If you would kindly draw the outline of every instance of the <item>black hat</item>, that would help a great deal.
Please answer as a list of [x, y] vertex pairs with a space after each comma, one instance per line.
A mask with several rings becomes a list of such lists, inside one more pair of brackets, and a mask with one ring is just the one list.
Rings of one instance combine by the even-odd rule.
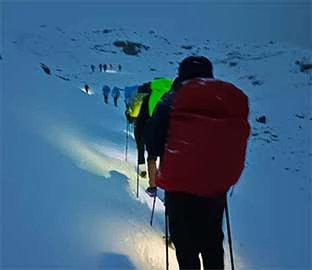
[[147, 94], [151, 92], [150, 83], [151, 82], [147, 82], [145, 83], [144, 83], [138, 87], [138, 93], [147, 93]]
[[178, 71], [178, 76], [181, 82], [182, 81], [183, 81], [198, 77], [209, 78], [213, 78], [213, 68], [212, 64], [208, 58], [201, 56], [191, 56], [186, 58], [180, 63]]

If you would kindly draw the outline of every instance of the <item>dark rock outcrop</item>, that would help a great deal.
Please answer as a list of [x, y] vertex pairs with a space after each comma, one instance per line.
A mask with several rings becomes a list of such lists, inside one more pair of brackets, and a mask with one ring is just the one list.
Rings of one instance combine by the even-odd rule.
[[134, 55], [132, 56], [139, 55], [140, 52], [141, 54], [141, 49], [149, 50], [148, 49], [150, 48], [147, 46], [137, 42], [125, 41], [116, 41], [112, 44], [115, 46], [119, 48], [122, 48], [122, 50], [125, 54], [130, 55]]
[[40, 66], [46, 74], [51, 75], [51, 71], [49, 67], [46, 65], [42, 63], [40, 63]]

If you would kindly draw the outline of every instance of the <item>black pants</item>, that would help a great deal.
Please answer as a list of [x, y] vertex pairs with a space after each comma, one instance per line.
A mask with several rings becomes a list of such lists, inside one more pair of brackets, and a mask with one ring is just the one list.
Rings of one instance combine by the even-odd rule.
[[118, 97], [114, 97], [113, 99], [114, 101], [114, 105], [117, 106], [117, 103]]
[[108, 101], [108, 96], [106, 95], [104, 95], [104, 103], [106, 103], [107, 105]]
[[226, 194], [220, 196], [215, 198], [200, 197], [185, 193], [177, 192], [166, 192], [165, 196], [167, 211], [169, 219], [169, 232], [176, 249], [176, 255], [180, 269], [200, 269], [200, 265], [199, 254], [201, 254], [203, 261], [204, 269], [213, 269], [215, 270], [224, 269], [224, 259], [223, 240], [222, 221], [226, 198]]
[[136, 144], [137, 150], [138, 156], [137, 154], [138, 160], [138, 164], [145, 164], [145, 148], [144, 139], [142, 135], [136, 130], [136, 128], [134, 129], [134, 133]]

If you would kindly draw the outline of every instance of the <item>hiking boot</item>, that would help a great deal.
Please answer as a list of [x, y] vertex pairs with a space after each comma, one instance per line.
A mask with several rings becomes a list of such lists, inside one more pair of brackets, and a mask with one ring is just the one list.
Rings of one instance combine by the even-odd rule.
[[[167, 240], [168, 238], [168, 246], [173, 249], [174, 249], [174, 245], [172, 240], [170, 236], [168, 236]], [[163, 236], [163, 239], [166, 243], [166, 236]]]
[[157, 187], [149, 187], [146, 189], [146, 193], [151, 197], [155, 197], [157, 193]]
[[138, 171], [139, 176], [145, 178], [147, 175], [146, 167], [145, 163], [143, 164], [139, 164]]

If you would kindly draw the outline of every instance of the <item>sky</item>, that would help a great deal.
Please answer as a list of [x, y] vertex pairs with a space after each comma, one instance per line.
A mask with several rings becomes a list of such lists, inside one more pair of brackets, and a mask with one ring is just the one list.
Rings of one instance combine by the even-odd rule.
[[[311, 0], [291, 0], [269, 1], [265, 0], [243, 1], [230, 0], [224, 1], [99, 1], [88, 2], [84, 1], [27, 1], [7, 1], [12, 3], [12, 8], [2, 8], [3, 16], [9, 16], [19, 22], [26, 20], [35, 12], [37, 19], [49, 18], [55, 20], [56, 23], [78, 25], [80, 28], [89, 25], [124, 26], [125, 21], [129, 29], [137, 30], [148, 30], [153, 29], [161, 32], [168, 37], [179, 38], [199, 38], [216, 39], [245, 42], [265, 42], [269, 40], [287, 42], [304, 48], [311, 47], [312, 43], [311, 17], [312, 11]], [[70, 16], [70, 10], [75, 6], [75, 16]]]
[[[141, 28], [144, 20], [130, 26], [128, 17], [119, 17], [118, 25], [112, 13], [103, 24], [100, 10], [91, 8], [83, 17], [81, 5], [25, 4], [2, 5], [2, 39], [0, 51], [1, 97], [1, 156], [0, 269], [13, 269], [165, 269], [164, 222], [164, 208], [161, 200], [157, 199], [153, 226], [150, 226], [152, 200], [143, 192], [148, 182], [141, 178], [139, 198], [136, 197], [136, 154], [132, 128], [129, 134], [128, 156], [125, 162], [126, 123], [124, 115], [124, 104], [121, 97], [118, 107], [104, 103], [101, 88], [105, 84], [122, 88], [150, 80], [156, 76], [175, 77], [179, 61], [191, 54], [205, 55], [212, 60], [216, 77], [234, 83], [248, 95], [250, 104], [250, 122], [252, 131], [248, 145], [246, 167], [229, 200], [229, 204], [235, 264], [238, 270], [253, 269], [258, 270], [311, 269], [311, 118], [311, 71], [301, 72], [296, 60], [310, 63], [312, 51], [280, 40], [270, 42], [266, 40], [250, 42], [209, 37], [182, 39], [177, 35], [166, 35], [168, 28], [158, 29], [153, 32]], [[120, 39], [138, 42], [151, 47], [135, 56], [129, 56], [114, 46], [113, 42]], [[91, 72], [90, 65], [101, 63], [122, 64], [122, 72]], [[170, 249], [170, 269], [178, 269], [174, 251]], [[224, 245], [226, 268], [230, 269], [228, 244], [225, 237]], [[88, 96], [81, 89], [86, 82], [90, 85], [91, 92]], [[50, 76], [43, 71], [41, 64], [47, 65], [51, 71]], [[259, 123], [256, 119], [265, 114], [267, 123]], [[252, 32], [262, 32], [261, 28], [254, 28]], [[192, 45], [192, 49], [182, 49], [186, 45]], [[206, 33], [206, 27], [196, 30]], [[112, 29], [106, 35], [103, 29]]]

